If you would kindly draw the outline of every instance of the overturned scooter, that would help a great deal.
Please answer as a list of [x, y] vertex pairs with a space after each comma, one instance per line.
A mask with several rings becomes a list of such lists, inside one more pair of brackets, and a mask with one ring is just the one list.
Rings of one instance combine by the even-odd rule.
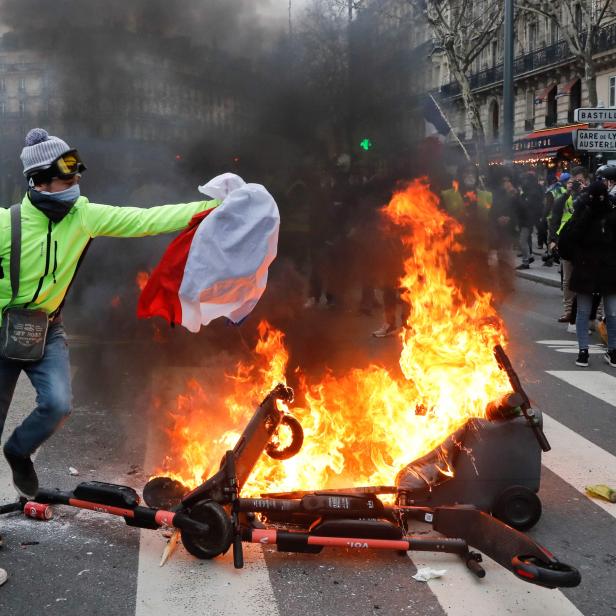
[[[406, 489], [404, 502], [399, 497], [395, 505], [386, 505], [378, 496], [385, 493], [399, 494], [398, 487], [386, 486], [265, 495], [261, 498], [243, 498], [240, 491], [263, 452], [276, 459], [285, 459], [297, 454], [303, 442], [302, 425], [278, 403], [292, 403], [293, 391], [279, 384], [266, 397], [257, 409], [232, 450], [225, 454], [218, 472], [189, 493], [179, 482], [163, 477], [154, 478], [146, 484], [143, 493], [147, 506], [142, 506], [135, 490], [129, 487], [97, 482], [84, 482], [71, 492], [40, 490], [34, 502], [12, 504], [0, 508], [0, 513], [24, 508], [27, 514], [43, 504], [61, 504], [122, 516], [129, 526], [152, 529], [167, 526], [180, 529], [183, 544], [190, 553], [202, 559], [211, 559], [232, 549], [235, 568], [243, 567], [242, 542], [276, 545], [279, 551], [318, 553], [325, 547], [344, 547], [354, 549], [388, 549], [398, 552], [431, 551], [458, 554], [472, 573], [481, 578], [485, 576], [480, 554], [469, 548], [481, 551], [524, 581], [550, 588], [578, 586], [581, 576], [576, 569], [563, 563], [528, 536], [472, 505], [428, 506], [408, 505], [409, 495]], [[274, 436], [283, 423], [291, 430], [292, 440], [288, 447], [281, 449], [276, 446]], [[408, 520], [417, 520], [431, 525], [436, 533], [432, 535], [408, 533]]]

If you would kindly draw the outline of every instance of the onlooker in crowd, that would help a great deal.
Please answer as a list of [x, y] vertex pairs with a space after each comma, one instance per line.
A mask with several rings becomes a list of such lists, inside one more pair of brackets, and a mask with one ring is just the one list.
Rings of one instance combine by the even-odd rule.
[[578, 340], [579, 352], [576, 362], [578, 366], [587, 367], [589, 360], [589, 335], [588, 324], [592, 308], [593, 294], [601, 294], [603, 298], [607, 325], [608, 349], [605, 355], [605, 361], [611, 366], [616, 368], [616, 208], [610, 201], [607, 188], [601, 181], [592, 183], [582, 196], [576, 200], [575, 210], [569, 221], [564, 224], [559, 234], [559, 249], [565, 258], [571, 263], [572, 269], [570, 287], [577, 295], [577, 307], [576, 330]]
[[596, 170], [595, 175], [595, 179], [601, 180], [605, 182], [608, 189], [610, 199], [613, 203], [616, 202], [616, 165], [602, 165]]
[[[566, 192], [565, 186], [571, 175], [566, 171], [561, 173], [559, 177], [554, 179], [549, 185], [545, 193], [543, 213], [540, 221], [538, 237], [539, 246], [546, 246], [548, 249], [549, 241], [549, 227], [552, 215], [552, 210], [555, 200]], [[549, 249], [546, 254], [545, 265], [550, 266], [553, 264]]]
[[453, 187], [441, 193], [441, 203], [444, 210], [452, 217], [462, 224], [464, 228], [463, 234], [459, 239], [463, 247], [463, 251], [452, 255], [451, 262], [454, 277], [462, 284], [467, 282], [468, 288], [462, 290], [470, 292], [475, 289], [490, 290], [490, 283], [489, 278], [486, 274], [490, 247], [490, 214], [493, 202], [492, 193], [480, 188], [478, 171], [475, 164], [468, 162], [459, 167], [457, 176], [453, 183]]
[[521, 185], [522, 193], [528, 204], [532, 223], [529, 236], [529, 246], [531, 254], [530, 261], [533, 262], [532, 253], [533, 249], [532, 242], [532, 234], [533, 226], [537, 231], [538, 248], [542, 248], [546, 244], [545, 240], [542, 244], [539, 241], [539, 232], [544, 205], [544, 192], [539, 182], [535, 173], [531, 171], [526, 173], [523, 177]]
[[281, 224], [279, 238], [279, 253], [293, 262], [298, 272], [306, 274], [309, 266], [310, 254], [310, 213], [314, 202], [319, 199], [315, 193], [316, 183], [308, 166], [287, 188], [282, 199], [279, 198], [281, 218]]
[[[380, 338], [390, 336], [399, 332], [401, 327], [407, 323], [410, 311], [410, 307], [402, 300], [401, 291], [399, 287], [400, 279], [403, 273], [404, 253], [399, 233], [394, 223], [380, 211], [376, 226], [376, 233], [373, 233], [371, 248], [375, 269], [377, 283], [383, 294], [383, 300], [384, 322], [381, 328], [373, 332], [373, 336]], [[400, 327], [398, 325], [398, 308], [400, 308]]]
[[500, 178], [495, 189], [493, 206], [490, 211], [491, 231], [490, 230], [492, 248], [496, 253], [496, 263], [494, 288], [496, 298], [501, 300], [513, 290], [513, 267], [512, 248], [516, 234], [516, 218], [515, 205], [519, 193], [513, 182], [513, 173], [509, 170], [502, 170], [499, 174]]
[[310, 269], [308, 299], [305, 304], [305, 308], [310, 308], [318, 304], [324, 294], [328, 306], [333, 305], [334, 299], [332, 291], [332, 281], [328, 275], [334, 247], [334, 229], [332, 195], [333, 181], [330, 177], [326, 177], [320, 184], [320, 199], [314, 202], [310, 211]]
[[518, 231], [518, 236], [519, 248], [522, 258], [522, 263], [515, 268], [521, 270], [529, 269], [530, 265], [534, 260], [532, 256], [532, 231], [535, 219], [533, 210], [527, 194], [524, 192], [522, 187], [518, 188], [514, 183], [512, 177], [507, 177], [504, 186], [511, 200], [511, 208], [515, 215]]
[[[579, 166], [573, 168], [570, 180], [567, 185], [566, 192], [554, 202], [549, 225], [549, 250], [554, 250], [559, 244], [559, 236], [562, 229], [573, 214], [576, 201], [584, 196], [585, 190], [589, 184], [589, 175], [586, 168]], [[557, 320], [562, 323], [571, 322], [573, 303], [575, 294], [570, 287], [570, 283], [572, 268], [571, 262], [565, 258], [561, 258], [563, 297], [563, 313]]]

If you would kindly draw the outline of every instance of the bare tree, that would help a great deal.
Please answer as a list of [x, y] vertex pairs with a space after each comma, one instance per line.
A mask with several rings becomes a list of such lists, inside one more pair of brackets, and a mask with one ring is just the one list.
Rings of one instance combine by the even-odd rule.
[[552, 23], [558, 27], [571, 52], [583, 69], [583, 79], [587, 89], [590, 106], [597, 106], [596, 71], [596, 66], [594, 58], [600, 38], [602, 27], [609, 21], [613, 21], [616, 16], [616, 0], [518, 0], [517, 6], [522, 10], [548, 18]]
[[432, 31], [436, 46], [444, 52], [452, 75], [459, 85], [466, 114], [471, 125], [476, 143], [480, 167], [484, 172], [487, 168], [487, 159], [485, 145], [485, 132], [481, 118], [479, 105], [470, 85], [469, 72], [474, 62], [497, 36], [504, 19], [504, 2], [500, 0], [407, 0], [413, 5], [422, 8]]

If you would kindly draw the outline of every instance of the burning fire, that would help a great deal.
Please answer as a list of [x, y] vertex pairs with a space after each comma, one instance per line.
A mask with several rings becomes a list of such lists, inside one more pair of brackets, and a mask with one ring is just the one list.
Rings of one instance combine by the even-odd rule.
[[143, 271], [139, 271], [136, 276], [135, 281], [140, 291], [143, 291], [148, 281], [150, 276], [149, 272]]
[[[247, 495], [278, 491], [344, 487], [356, 485], [392, 485], [399, 470], [410, 462], [432, 450], [470, 417], [484, 417], [487, 404], [511, 391], [507, 376], [499, 368], [493, 356], [493, 345], [504, 343], [504, 328], [491, 303], [491, 295], [476, 293], [469, 302], [448, 275], [449, 257], [463, 228], [439, 209], [437, 199], [423, 182], [417, 181], [395, 195], [383, 213], [398, 229], [407, 252], [401, 284], [404, 299], [411, 307], [411, 314], [400, 336], [402, 378], [378, 365], [353, 370], [340, 377], [329, 374], [316, 384], [300, 373], [297, 398], [305, 402], [291, 410], [304, 426], [304, 446], [298, 455], [281, 463], [263, 455], [243, 491]], [[177, 409], [171, 414], [170, 455], [165, 468], [158, 470], [193, 487], [215, 471], [224, 452], [232, 448], [259, 401], [279, 382], [284, 382], [288, 359], [283, 333], [262, 321], [254, 361], [237, 365], [236, 373], [226, 379], [233, 392], [222, 401], [222, 417], [212, 415], [212, 395], [192, 380], [187, 393], [178, 398]]]

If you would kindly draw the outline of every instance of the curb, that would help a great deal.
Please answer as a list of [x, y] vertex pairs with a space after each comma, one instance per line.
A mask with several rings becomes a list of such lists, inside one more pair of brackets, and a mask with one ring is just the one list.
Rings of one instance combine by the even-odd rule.
[[556, 278], [546, 272], [545, 274], [531, 271], [532, 270], [518, 270], [515, 272], [518, 277], [549, 286], [559, 288], [559, 290], [561, 286], [560, 277]]

